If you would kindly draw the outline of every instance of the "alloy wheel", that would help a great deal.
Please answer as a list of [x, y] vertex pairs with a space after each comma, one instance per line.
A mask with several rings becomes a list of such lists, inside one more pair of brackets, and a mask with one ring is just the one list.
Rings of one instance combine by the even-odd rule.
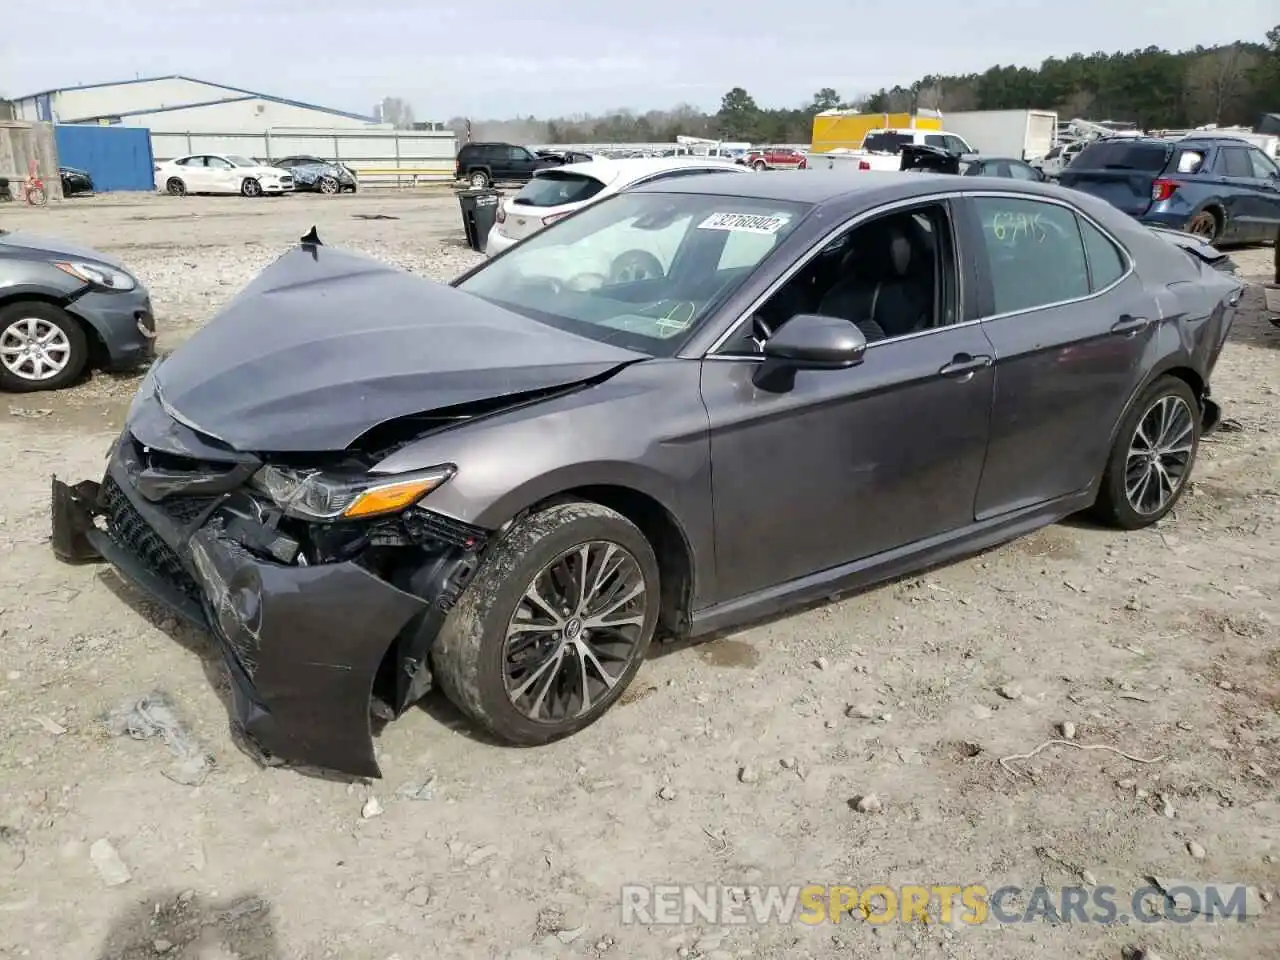
[[337, 180], [331, 177], [321, 177], [319, 184], [320, 193], [332, 195], [338, 193], [340, 188]]
[[1125, 496], [1134, 511], [1143, 516], [1158, 513], [1178, 494], [1188, 474], [1194, 449], [1194, 426], [1193, 413], [1184, 399], [1173, 395], [1166, 395], [1155, 401], [1140, 420], [1131, 439], [1125, 465]]
[[526, 717], [539, 723], [557, 723], [583, 716], [608, 695], [625, 675], [637, 655], [642, 637], [649, 600], [641, 567], [632, 552], [610, 541], [594, 540], [573, 547], [544, 566], [525, 589], [508, 624], [502, 655], [504, 684], [510, 703]]
[[0, 361], [11, 374], [26, 381], [39, 382], [51, 379], [65, 370], [72, 357], [72, 346], [65, 332], [55, 324], [43, 318], [29, 317], [12, 322], [0, 335]]

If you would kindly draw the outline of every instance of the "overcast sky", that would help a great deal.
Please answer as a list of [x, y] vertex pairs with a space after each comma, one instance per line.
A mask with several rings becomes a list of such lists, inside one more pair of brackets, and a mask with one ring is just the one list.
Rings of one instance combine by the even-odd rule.
[[46, 0], [0, 0], [0, 95], [15, 96], [50, 88], [176, 73], [363, 113], [384, 96], [402, 96], [412, 104], [416, 118], [550, 116], [628, 107], [648, 110], [688, 102], [714, 109], [725, 90], [742, 85], [763, 105], [797, 105], [825, 85], [848, 97], [932, 74], [979, 71], [995, 63], [1036, 65], [1047, 56], [1158, 45], [1175, 49], [1247, 39], [1260, 41], [1280, 20], [1277, 0], [1150, 0], [1142, 3], [1111, 0], [802, 0], [792, 3], [739, 0], [486, 0], [480, 3], [444, 0], [90, 0], [54, 10]]

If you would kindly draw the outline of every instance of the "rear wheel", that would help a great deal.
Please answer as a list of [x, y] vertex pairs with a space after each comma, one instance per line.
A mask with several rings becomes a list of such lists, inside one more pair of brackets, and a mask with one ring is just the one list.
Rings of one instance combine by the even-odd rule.
[[1220, 231], [1219, 223], [1214, 213], [1208, 209], [1195, 214], [1188, 223], [1187, 232], [1203, 238], [1212, 243], [1217, 239]]
[[176, 177], [172, 177], [166, 183], [166, 191], [169, 195], [182, 197], [186, 195], [187, 191], [184, 181]]
[[1165, 376], [1156, 380], [1133, 405], [1120, 427], [1104, 474], [1095, 512], [1105, 521], [1122, 529], [1138, 529], [1157, 522], [1173, 509], [1183, 492], [1190, 477], [1198, 449], [1201, 424], [1198, 399], [1186, 382], [1173, 376]]
[[656, 627], [659, 608], [659, 573], [653, 549], [640, 530], [618, 513], [592, 502], [569, 502], [548, 507], [518, 522], [505, 538], [493, 545], [436, 639], [432, 655], [434, 672], [447, 696], [469, 716], [502, 741], [536, 746], [568, 736], [596, 721], [621, 696], [641, 666]]
[[0, 310], [0, 389], [21, 393], [60, 389], [74, 382], [84, 370], [89, 358], [88, 342], [84, 331], [78, 322], [58, 306], [40, 301], [28, 301], [11, 304]]
[[491, 185], [491, 177], [484, 171], [478, 170], [472, 172], [469, 176], [469, 182], [472, 187], [476, 189], [484, 189]]

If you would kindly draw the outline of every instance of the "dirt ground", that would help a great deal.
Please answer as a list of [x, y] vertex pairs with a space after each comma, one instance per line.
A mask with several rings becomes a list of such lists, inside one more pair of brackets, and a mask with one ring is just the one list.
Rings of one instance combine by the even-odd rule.
[[[1192, 492], [1159, 528], [1127, 535], [1069, 521], [964, 562], [650, 659], [623, 703], [590, 729], [556, 746], [520, 751], [484, 742], [438, 694], [385, 730], [378, 743], [385, 779], [368, 785], [256, 765], [230, 741], [224, 677], [210, 644], [149, 606], [107, 568], [59, 566], [48, 549], [48, 474], [95, 479], [137, 380], [102, 376], [62, 394], [0, 397], [0, 908], [0, 957], [91, 958], [531, 958], [1120, 958], [1138, 947], [1167, 960], [1280, 957], [1280, 795], [1280, 527], [1280, 332], [1265, 322], [1255, 288], [1212, 384], [1233, 423], [1203, 445]], [[0, 226], [62, 235], [119, 255], [150, 285], [168, 349], [315, 224], [324, 242], [357, 248], [441, 281], [472, 265], [451, 195], [361, 195], [353, 198], [185, 199], [153, 197], [77, 199], [42, 210], [0, 208]], [[1078, 922], [870, 924], [855, 914], [833, 924], [623, 924], [619, 905], [623, 884], [958, 884], [1116, 887], [1121, 903], [1151, 878], [1250, 886], [1248, 921], [1098, 925]], [[111, 735], [102, 719], [108, 711], [157, 689], [168, 695], [180, 720], [216, 763], [200, 785], [183, 784], [164, 742]], [[1060, 724], [1073, 723], [1076, 744], [1111, 746], [1134, 757], [1054, 745], [1006, 770], [997, 761], [1060, 736]], [[1264, 280], [1272, 251], [1237, 252], [1245, 272]], [[853, 802], [872, 793], [882, 808], [860, 813]]]

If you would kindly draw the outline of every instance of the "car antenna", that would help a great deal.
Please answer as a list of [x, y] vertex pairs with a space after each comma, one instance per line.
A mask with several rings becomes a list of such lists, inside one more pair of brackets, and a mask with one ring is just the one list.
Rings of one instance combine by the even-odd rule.
[[309, 232], [300, 239], [300, 243], [306, 246], [318, 246], [323, 245], [318, 235], [317, 228], [313, 225]]

